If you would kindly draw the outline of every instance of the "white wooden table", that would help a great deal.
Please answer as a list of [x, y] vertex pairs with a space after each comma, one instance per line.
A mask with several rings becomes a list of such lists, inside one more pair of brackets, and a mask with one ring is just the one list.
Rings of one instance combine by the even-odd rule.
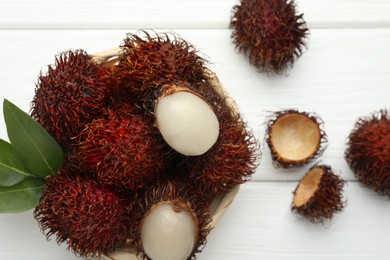
[[[56, 53], [73, 48], [82, 48], [92, 53], [119, 45], [127, 32], [134, 32], [138, 29], [152, 28], [159, 32], [174, 31], [193, 44], [213, 62], [212, 68], [235, 100], [262, 144], [263, 160], [252, 180], [243, 186], [220, 224], [209, 236], [207, 247], [197, 256], [199, 260], [268, 259], [390, 259], [390, 202], [371, 191], [361, 187], [348, 167], [343, 157], [346, 139], [357, 117], [367, 115], [372, 111], [390, 107], [390, 0], [299, 0], [297, 9], [303, 13], [310, 31], [308, 48], [289, 73], [283, 76], [269, 76], [257, 72], [244, 57], [236, 52], [230, 38], [231, 32], [228, 28], [231, 10], [237, 0], [200, 0], [194, 1], [172, 0], [51, 1], [47, 0], [0, 0], [0, 99], [7, 98], [28, 112], [39, 71], [53, 62]], [[329, 141], [328, 148], [320, 159], [323, 163], [331, 165], [348, 183], [344, 194], [349, 203], [343, 213], [336, 215], [330, 226], [314, 225], [301, 219], [290, 212], [293, 190], [309, 166], [291, 171], [273, 169], [269, 150], [264, 141], [264, 121], [269, 112], [285, 108], [296, 108], [300, 110], [317, 112], [324, 119]], [[64, 260], [77, 258], [67, 251], [65, 245], [59, 246], [54, 241], [48, 242], [40, 232], [31, 212], [14, 215], [0, 215], [0, 259], [12, 260], [21, 259], [42, 260], [49, 259]], [[0, 137], [6, 139], [6, 133], [1, 110], [0, 121]]]

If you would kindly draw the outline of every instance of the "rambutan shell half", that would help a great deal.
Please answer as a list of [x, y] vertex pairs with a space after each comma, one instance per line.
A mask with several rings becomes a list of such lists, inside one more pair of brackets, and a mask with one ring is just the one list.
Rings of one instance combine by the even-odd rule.
[[292, 204], [292, 210], [300, 214], [311, 222], [316, 223], [324, 223], [327, 221], [331, 220], [335, 213], [341, 212], [345, 206], [345, 201], [343, 201], [343, 189], [345, 182], [339, 176], [335, 175], [330, 166], [324, 165], [315, 165], [309, 169], [305, 176], [301, 179], [294, 192], [294, 196]]
[[269, 117], [267, 124], [266, 137], [266, 141], [271, 151], [271, 154], [273, 161], [275, 167], [288, 168], [302, 166], [312, 161], [323, 153], [327, 141], [325, 132], [323, 129], [323, 122], [316, 114], [312, 113], [300, 112], [296, 110], [283, 110], [275, 113]]

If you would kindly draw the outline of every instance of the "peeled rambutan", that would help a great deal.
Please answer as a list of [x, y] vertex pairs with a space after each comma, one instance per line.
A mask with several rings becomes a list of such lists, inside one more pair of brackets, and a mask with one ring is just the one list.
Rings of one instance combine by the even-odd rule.
[[128, 198], [122, 198], [110, 188], [102, 185], [95, 180], [87, 177], [83, 174], [65, 169], [61, 169], [57, 175], [48, 177], [45, 187], [45, 191], [41, 198], [39, 203], [34, 212], [34, 217], [38, 222], [43, 233], [49, 238], [54, 235], [58, 244], [66, 242], [69, 250], [73, 251], [76, 254], [85, 257], [98, 257], [111, 252], [117, 247], [125, 244], [128, 239], [130, 239], [133, 221], [131, 217], [128, 213], [131, 209], [133, 202]]
[[152, 120], [140, 114], [133, 113], [133, 110], [124, 106], [123, 109], [113, 111], [109, 108], [103, 117], [94, 120], [86, 126], [79, 136], [78, 153], [78, 157], [81, 162], [82, 167], [87, 171], [95, 173], [99, 181], [107, 185], [114, 185], [132, 190], [138, 190], [144, 188], [158, 180], [162, 172], [170, 162], [167, 150], [167, 146], [157, 129], [153, 125]]
[[32, 104], [31, 116], [35, 119], [65, 148], [73, 143], [72, 138], [78, 135], [85, 125], [101, 113], [103, 107], [106, 106], [113, 88], [116, 83], [116, 79], [109, 74], [103, 65], [95, 63], [91, 57], [83, 50], [77, 50], [64, 52], [58, 55], [55, 60], [55, 64], [48, 66], [48, 72], [39, 76]]
[[187, 158], [183, 164], [185, 171], [193, 181], [194, 185], [198, 185], [212, 194], [231, 190], [235, 186], [243, 183], [250, 179], [255, 172], [261, 157], [261, 153], [259, 148], [259, 144], [251, 131], [241, 117], [239, 113], [235, 112], [230, 108], [221, 104], [221, 108], [217, 113], [220, 124], [220, 133], [217, 142], [211, 149], [201, 156]]
[[374, 113], [371, 116], [359, 118], [355, 124], [353, 129], [348, 137], [347, 146], [345, 153], [345, 157], [348, 164], [354, 173], [356, 177], [362, 184], [378, 193], [378, 194], [390, 197], [390, 115], [389, 111], [384, 109]]
[[288, 168], [301, 166], [310, 163], [323, 153], [327, 141], [327, 137], [323, 127], [324, 124], [321, 118], [315, 113], [300, 112], [296, 110], [282, 110], [274, 113], [268, 117], [267, 124], [266, 135], [265, 139], [271, 151], [272, 160], [275, 167]]
[[343, 189], [345, 182], [339, 176], [335, 175], [330, 166], [324, 165], [314, 165], [308, 172], [299, 183], [294, 192], [294, 197], [292, 205], [292, 210], [300, 214], [311, 222], [316, 223], [323, 223], [326, 221], [331, 220], [334, 214], [342, 211], [345, 206], [345, 201], [343, 201]]
[[204, 196], [193, 189], [184, 182], [176, 181], [168, 181], [166, 182], [160, 182], [146, 191], [135, 203], [134, 214], [137, 214], [140, 224], [138, 230], [138, 239], [137, 248], [138, 252], [144, 259], [177, 260], [195, 259], [195, 254], [200, 252], [202, 247], [206, 242], [206, 238], [209, 233], [212, 220], [208, 201], [204, 199]]
[[303, 14], [297, 14], [295, 4], [293, 0], [241, 0], [239, 5], [233, 6], [230, 27], [233, 31], [231, 36], [237, 49], [248, 57], [250, 62], [262, 72], [273, 72], [280, 74], [293, 65], [296, 59], [301, 56], [302, 52], [308, 32], [305, 21], [303, 19]]

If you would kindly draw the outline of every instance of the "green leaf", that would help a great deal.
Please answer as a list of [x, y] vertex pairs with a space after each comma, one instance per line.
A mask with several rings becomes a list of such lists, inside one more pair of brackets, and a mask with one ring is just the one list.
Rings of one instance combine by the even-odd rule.
[[28, 178], [23, 181], [13, 186], [9, 187], [0, 187], [0, 213], [17, 213], [29, 210], [35, 207], [39, 202], [39, 200], [43, 193], [43, 187], [45, 180], [38, 178]]
[[22, 161], [26, 169], [33, 174], [43, 178], [48, 175], [52, 175], [63, 165], [63, 151], [56, 141], [31, 117], [9, 101], [5, 99], [3, 103], [3, 107], [4, 117], [7, 129], [8, 136], [11, 142], [13, 149]]
[[23, 164], [18, 159], [15, 155], [13, 150], [11, 144], [1, 139], [0, 140], [0, 186], [11, 186], [21, 181], [27, 177], [32, 175], [24, 170]]

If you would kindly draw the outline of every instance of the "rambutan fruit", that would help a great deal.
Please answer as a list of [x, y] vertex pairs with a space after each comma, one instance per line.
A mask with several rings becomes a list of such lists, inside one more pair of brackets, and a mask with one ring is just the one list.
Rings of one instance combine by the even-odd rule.
[[250, 62], [262, 72], [272, 72], [280, 74], [290, 67], [292, 67], [295, 60], [301, 56], [303, 47], [305, 46], [305, 39], [308, 34], [308, 30], [302, 14], [297, 14], [295, 2], [292, 0], [241, 0], [240, 4], [233, 6], [230, 27], [233, 31], [231, 37], [237, 49], [248, 57]]
[[275, 167], [288, 168], [301, 166], [310, 163], [323, 153], [327, 139], [325, 131], [323, 129], [323, 121], [319, 116], [313, 113], [300, 112], [296, 110], [283, 110], [272, 114], [268, 119], [266, 134], [266, 141], [270, 149], [273, 162]]
[[116, 73], [120, 80], [122, 85], [130, 91], [136, 93], [139, 99], [144, 100], [163, 85], [172, 84], [177, 81], [185, 81], [190, 83], [199, 82], [205, 80], [206, 63], [205, 59], [200, 56], [194, 46], [193, 46], [178, 35], [174, 34], [163, 33], [152, 35], [145, 31], [141, 31], [142, 35], [128, 33], [121, 47], [123, 52], [119, 57], [118, 63], [116, 67]]
[[163, 34], [157, 34], [153, 36], [144, 31], [144, 37], [129, 33], [122, 46], [123, 52], [119, 57], [116, 74], [121, 82], [121, 86], [137, 97], [149, 113], [155, 116], [156, 124], [165, 140], [173, 149], [182, 154], [190, 156], [195, 156], [205, 153], [216, 141], [219, 131], [218, 121], [208, 101], [199, 93], [187, 86], [208, 80], [209, 71], [205, 65], [206, 61], [198, 55], [195, 48], [177, 35]]
[[175, 181], [170, 181], [166, 182], [161, 182], [150, 188], [145, 192], [144, 196], [139, 198], [136, 202], [133, 213], [139, 215], [140, 223], [138, 230], [138, 244], [137, 248], [138, 252], [144, 259], [163, 260], [178, 260], [195, 259], [195, 254], [201, 251], [201, 247], [206, 243], [206, 238], [210, 230], [210, 225], [212, 220], [208, 202], [204, 197], [189, 186], [183, 182]]
[[220, 134], [216, 143], [208, 152], [201, 156], [187, 158], [183, 165], [188, 173], [189, 178], [193, 180], [194, 185], [202, 187], [210, 193], [215, 194], [219, 192], [225, 192], [230, 190], [236, 186], [245, 182], [250, 179], [255, 172], [260, 161], [261, 155], [258, 142], [239, 114], [234, 113], [230, 110], [226, 109], [223, 113], [219, 114], [221, 127]]
[[101, 113], [102, 109], [107, 103], [112, 91], [114, 85], [117, 83], [115, 78], [108, 73], [103, 65], [95, 63], [91, 57], [83, 50], [77, 50], [60, 53], [56, 58], [54, 65], [50, 65], [46, 74], [41, 73], [38, 80], [32, 104], [31, 116], [35, 119], [66, 149], [72, 142], [72, 138], [78, 135], [85, 125], [91, 121]]
[[98, 180], [107, 185], [114, 185], [132, 190], [138, 190], [144, 188], [158, 180], [162, 172], [169, 163], [169, 159], [167, 155], [167, 146], [157, 129], [153, 126], [153, 122], [149, 118], [139, 114], [133, 113], [132, 109], [124, 106], [123, 109], [114, 111], [108, 108], [106, 114], [102, 117], [94, 120], [86, 126], [79, 136], [78, 153], [78, 157], [81, 162], [82, 168], [87, 171], [95, 173]]
[[343, 194], [342, 194], [345, 183], [339, 176], [335, 175], [330, 166], [324, 165], [316, 165], [309, 169], [309, 170], [299, 183], [294, 192], [294, 197], [291, 210], [300, 214], [311, 222], [316, 223], [323, 223], [326, 221], [331, 220], [335, 213], [341, 212], [345, 206], [345, 201], [343, 201]]
[[355, 124], [348, 138], [345, 154], [346, 161], [358, 180], [365, 186], [373, 190], [379, 194], [390, 197], [390, 114], [388, 110], [383, 109], [369, 116], [359, 118]]
[[128, 213], [131, 209], [133, 203], [129, 197], [125, 199], [120, 196], [112, 189], [103, 185], [81, 173], [71, 171], [67, 169], [61, 169], [57, 175], [48, 177], [45, 186], [45, 191], [41, 198], [39, 203], [34, 212], [34, 217], [38, 222], [41, 229], [48, 239], [54, 235], [58, 244], [67, 243], [69, 249], [77, 255], [85, 257], [98, 257], [111, 252], [117, 247], [123, 245], [131, 236], [132, 224], [134, 223], [131, 217]]

